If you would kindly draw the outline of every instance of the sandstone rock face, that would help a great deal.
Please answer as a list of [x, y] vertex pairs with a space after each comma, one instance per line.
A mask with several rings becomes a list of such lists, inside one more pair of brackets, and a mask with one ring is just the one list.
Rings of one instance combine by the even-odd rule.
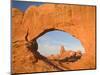
[[[95, 13], [96, 7], [94, 6], [85, 6], [73, 5], [55, 4], [42, 4], [44, 5], [36, 6], [31, 6], [24, 12], [20, 11], [19, 9], [13, 8], [12, 9], [12, 72], [15, 73], [26, 73], [37, 72], [52, 71], [56, 71], [52, 67], [48, 69], [44, 68], [42, 68], [38, 69], [39, 65], [47, 66], [47, 67], [49, 66], [39, 59], [38, 63], [34, 64], [33, 63], [33, 62], [36, 58], [34, 56], [26, 47], [25, 35], [27, 34], [27, 30], [29, 34], [28, 37], [29, 40], [34, 40], [39, 38], [37, 37], [41, 37], [44, 34], [50, 31], [57, 30], [63, 31], [69, 33], [76, 38], [80, 40], [85, 49], [85, 53], [84, 54], [80, 60], [74, 63], [69, 64], [68, 66], [70, 70], [83, 69], [94, 69], [96, 68], [95, 57], [95, 45], [96, 43], [95, 38], [96, 40], [95, 33], [96, 29], [95, 31], [96, 17], [95, 19], [96, 11]], [[41, 64], [38, 64], [40, 63], [41, 61]], [[65, 63], [64, 65], [66, 65]]]

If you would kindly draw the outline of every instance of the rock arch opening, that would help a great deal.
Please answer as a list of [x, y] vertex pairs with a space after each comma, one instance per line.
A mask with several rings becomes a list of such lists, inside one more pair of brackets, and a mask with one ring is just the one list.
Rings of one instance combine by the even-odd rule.
[[[40, 60], [41, 60], [46, 63], [50, 66], [54, 67], [56, 69], [62, 71], [60, 70], [65, 70], [63, 69], [65, 67], [61, 64], [64, 63], [70, 63], [70, 62], [72, 63], [78, 61], [80, 58], [81, 60], [82, 54], [83, 52], [84, 54], [84, 49], [82, 45], [81, 47], [81, 44], [78, 39], [76, 39], [69, 34], [61, 31], [54, 30], [52, 31], [48, 31], [48, 33], [46, 32], [41, 33], [39, 36], [41, 35], [41, 37], [37, 39], [33, 40], [33, 39], [30, 41], [29, 42], [27, 38], [26, 40], [28, 43], [27, 42], [26, 46], [28, 49], [29, 50], [32, 52], [36, 59], [33, 63], [34, 64], [38, 62]], [[57, 62], [61, 67], [57, 66], [57, 63], [56, 65], [52, 62]], [[68, 47], [69, 44], [69, 50], [67, 51], [68, 50], [63, 47]], [[44, 38], [41, 40], [39, 39], [43, 36]], [[60, 53], [59, 51], [59, 47], [61, 47]], [[26, 37], [28, 35], [27, 33]], [[45, 35], [47, 37], [44, 37]], [[47, 51], [46, 49], [47, 46]], [[39, 43], [39, 47], [38, 45]], [[80, 48], [79, 50], [78, 48], [79, 48]], [[77, 52], [77, 48], [78, 50]], [[63, 68], [61, 68], [62, 66]]]
[[54, 31], [49, 31], [44, 34], [37, 39], [38, 45], [38, 50], [42, 55], [47, 56], [55, 55], [59, 55], [64, 51], [68, 52], [66, 53], [81, 51], [79, 52], [85, 53], [85, 50], [80, 41], [80, 40], [77, 39], [70, 34], [66, 32], [57, 30], [52, 30]]

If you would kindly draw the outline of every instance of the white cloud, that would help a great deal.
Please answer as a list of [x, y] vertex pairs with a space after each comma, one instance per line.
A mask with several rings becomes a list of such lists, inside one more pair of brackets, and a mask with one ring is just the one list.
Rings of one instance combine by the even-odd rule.
[[49, 44], [45, 43], [47, 44], [41, 44], [39, 45], [39, 49], [38, 49], [41, 54], [46, 55], [44, 54], [48, 55], [53, 54], [58, 54], [60, 50], [59, 51], [59, 46], [57, 45], [51, 45], [48, 43]]

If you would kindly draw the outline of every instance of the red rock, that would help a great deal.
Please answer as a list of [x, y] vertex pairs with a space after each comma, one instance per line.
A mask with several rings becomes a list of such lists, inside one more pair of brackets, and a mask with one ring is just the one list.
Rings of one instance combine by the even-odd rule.
[[[41, 68], [43, 69], [34, 69], [40, 67], [36, 65], [31, 62], [37, 59], [34, 56], [26, 47], [25, 35], [27, 34], [27, 30], [29, 30], [29, 34], [28, 39], [30, 40], [34, 39], [33, 40], [41, 36], [47, 32], [54, 30], [60, 30], [66, 32], [70, 34], [74, 37], [80, 40], [82, 44], [85, 49], [85, 53], [79, 61], [75, 63], [70, 63], [70, 66], [66, 65], [68, 64], [64, 65], [64, 66], [69, 68], [70, 70], [83, 69], [95, 69], [96, 65], [95, 60], [95, 45], [96, 43], [95, 38], [96, 40], [95, 35], [96, 13], [96, 7], [94, 6], [85, 6], [75, 5], [57, 4], [42, 4], [44, 5], [36, 6], [31, 6], [24, 12], [23, 12], [18, 9], [12, 8], [12, 47], [12, 58], [14, 62], [13, 64], [12, 62], [12, 72], [15, 73], [23, 73], [38, 72], [51, 71], [55, 69], [51, 67], [48, 69], [46, 69], [48, 66], [49, 65], [44, 65], [46, 66]], [[61, 57], [68, 55], [67, 53], [63, 53], [63, 56]], [[37, 63], [40, 63], [42, 65], [44, 64], [39, 62]], [[13, 43], [16, 42], [18, 43]], [[80, 54], [79, 52], [78, 54]], [[68, 70], [67, 68], [66, 70]], [[45, 71], [44, 69], [45, 68]]]

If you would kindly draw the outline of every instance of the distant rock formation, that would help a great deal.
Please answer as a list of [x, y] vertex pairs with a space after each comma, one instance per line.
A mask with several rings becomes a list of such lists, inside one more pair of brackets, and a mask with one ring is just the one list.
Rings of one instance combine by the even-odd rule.
[[60, 58], [63, 58], [72, 56], [76, 53], [74, 51], [70, 50], [66, 50], [63, 45], [62, 45], [60, 49], [60, 55], [59, 53]]
[[60, 54], [62, 54], [66, 52], [66, 51], [63, 45], [62, 45], [60, 50]]
[[82, 54], [82, 52], [80, 51], [75, 51], [69, 50], [65, 50], [64, 46], [62, 45], [60, 49], [60, 54], [52, 55], [51, 55], [48, 57], [50, 60], [62, 62], [75, 62], [81, 58]]

